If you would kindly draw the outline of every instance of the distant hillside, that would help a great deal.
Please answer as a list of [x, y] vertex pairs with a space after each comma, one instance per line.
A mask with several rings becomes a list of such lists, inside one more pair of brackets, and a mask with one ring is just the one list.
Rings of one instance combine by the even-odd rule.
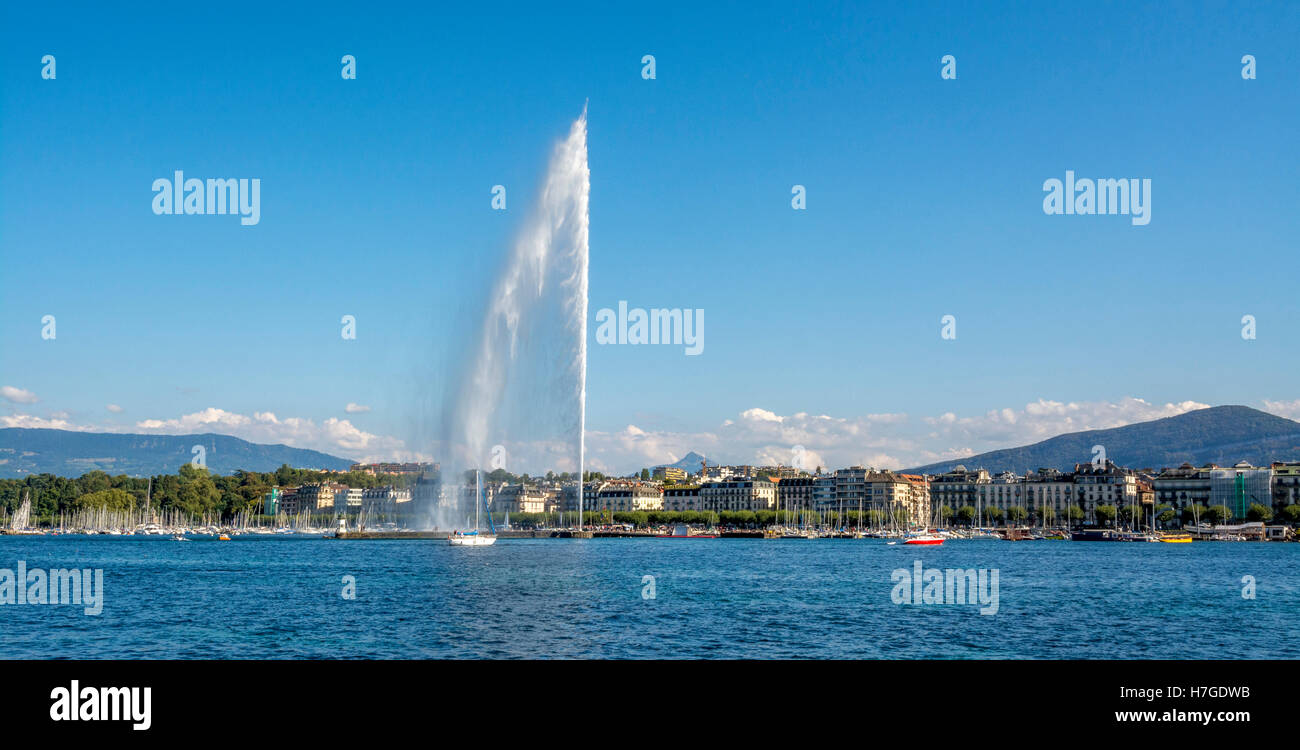
[[230, 474], [237, 470], [272, 471], [285, 464], [298, 468], [345, 470], [351, 466], [351, 461], [316, 451], [294, 448], [283, 445], [261, 445], [230, 436], [216, 434], [162, 435], [95, 433], [46, 429], [0, 428], [0, 478], [19, 478], [36, 473], [47, 473], [75, 477], [97, 469], [116, 475], [144, 476], [175, 473], [180, 466], [194, 459], [193, 445], [204, 446], [206, 466], [215, 473]]
[[704, 456], [693, 451], [691, 451], [681, 459], [674, 463], [657, 465], [650, 468], [669, 467], [683, 469], [689, 474], [699, 473], [702, 462], [706, 460]]
[[1043, 467], [1070, 469], [1077, 463], [1085, 463], [1093, 459], [1092, 446], [1105, 446], [1106, 457], [1121, 467], [1157, 469], [1176, 466], [1184, 462], [1199, 465], [1212, 462], [1225, 467], [1244, 459], [1257, 467], [1278, 460], [1300, 460], [1300, 423], [1244, 406], [1220, 406], [1190, 412], [1177, 416], [1116, 428], [1064, 434], [1029, 446], [993, 451], [966, 458], [946, 461], [906, 470], [911, 473], [943, 473], [960, 464], [970, 469], [984, 468], [995, 473], [1009, 470], [1019, 473]]

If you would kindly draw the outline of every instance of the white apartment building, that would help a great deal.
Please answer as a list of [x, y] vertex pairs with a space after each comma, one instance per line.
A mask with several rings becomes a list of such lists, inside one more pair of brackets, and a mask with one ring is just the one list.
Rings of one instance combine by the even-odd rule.
[[358, 510], [362, 507], [364, 491], [362, 488], [351, 488], [344, 486], [337, 486], [334, 488], [333, 503], [333, 508], [336, 513], [344, 513]]
[[607, 509], [613, 512], [656, 511], [663, 509], [663, 500], [664, 490], [661, 484], [651, 482], [629, 481], [605, 482], [597, 491], [594, 506], [597, 510]]
[[775, 510], [777, 495], [776, 485], [768, 480], [758, 479], [736, 479], [727, 481], [707, 482], [700, 487], [700, 503], [704, 511], [744, 511]]
[[503, 484], [495, 493], [490, 507], [495, 512], [524, 513], [541, 513], [546, 512], [548, 495], [538, 487], [521, 484]]

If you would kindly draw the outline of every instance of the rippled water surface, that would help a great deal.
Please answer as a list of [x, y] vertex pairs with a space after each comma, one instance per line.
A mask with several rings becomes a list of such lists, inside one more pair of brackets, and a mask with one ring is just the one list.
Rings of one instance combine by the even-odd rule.
[[[177, 543], [161, 537], [0, 537], [0, 568], [103, 568], [105, 596], [102, 614], [90, 617], [74, 606], [0, 605], [0, 650], [6, 658], [461, 658], [1295, 658], [1288, 645], [1300, 629], [1300, 544], [1200, 543], [1179, 545], [1132, 543], [952, 541], [938, 548], [911, 548], [875, 540], [501, 540], [491, 548], [454, 548], [441, 541], [342, 541], [294, 538], [263, 538]], [[926, 567], [998, 569], [998, 614], [981, 616], [978, 605], [896, 605], [891, 598], [893, 570], [912, 570], [915, 559]], [[343, 599], [344, 576], [356, 577], [356, 599]], [[1243, 576], [1254, 576], [1255, 599], [1243, 599]], [[654, 576], [654, 598], [649, 598], [644, 576]]]

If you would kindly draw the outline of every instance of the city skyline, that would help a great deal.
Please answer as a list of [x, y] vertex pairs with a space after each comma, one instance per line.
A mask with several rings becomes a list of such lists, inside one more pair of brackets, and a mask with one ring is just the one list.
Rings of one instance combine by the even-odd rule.
[[[1245, 404], [1288, 418], [1300, 417], [1293, 379], [1300, 354], [1288, 337], [1298, 307], [1279, 262], [1297, 231], [1296, 186], [1277, 165], [1298, 161], [1290, 126], [1300, 112], [1286, 73], [1296, 67], [1296, 8], [1278, 3], [1248, 20], [1226, 8], [1026, 8], [1009, 21], [930, 4], [890, 10], [698, 9], [682, 6], [618, 12], [592, 7], [583, 20], [521, 8], [453, 19], [413, 10], [399, 22], [256, 7], [262, 25], [244, 26], [225, 10], [180, 10], [183, 34], [162, 34], [149, 22], [125, 25], [107, 10], [85, 9], [89, 23], [66, 29], [49, 9], [6, 7], [0, 35], [0, 245], [0, 425], [159, 433], [217, 432], [363, 460], [440, 459], [430, 435], [449, 364], [461, 355], [493, 276], [534, 201], [550, 148], [589, 101], [592, 196], [587, 468], [620, 472], [671, 461], [692, 450], [738, 463], [780, 463], [799, 444], [815, 463], [899, 468], [1225, 404]], [[195, 177], [260, 179], [260, 217], [250, 226], [231, 216], [155, 215], [151, 184], [180, 170]], [[620, 305], [705, 311], [704, 349], [599, 344], [596, 313]], [[1150, 180], [1147, 225], [1121, 217], [1045, 214], [1043, 182], [1067, 176]], [[523, 436], [515, 455], [547, 468]], [[339, 338], [342, 316], [354, 316], [356, 339]], [[43, 56], [57, 57], [57, 78], [42, 78]], [[1257, 60], [1258, 77], [1242, 78], [1242, 56]], [[495, 185], [506, 187], [506, 210], [492, 210]], [[341, 78], [344, 55], [355, 56], [356, 79]], [[806, 208], [792, 207], [792, 187], [806, 188]], [[954, 56], [956, 79], [941, 78], [945, 55]], [[47, 314], [57, 319], [57, 338], [42, 338]], [[643, 78], [645, 55], [654, 55], [655, 78]], [[741, 16], [748, 34], [728, 33]]]

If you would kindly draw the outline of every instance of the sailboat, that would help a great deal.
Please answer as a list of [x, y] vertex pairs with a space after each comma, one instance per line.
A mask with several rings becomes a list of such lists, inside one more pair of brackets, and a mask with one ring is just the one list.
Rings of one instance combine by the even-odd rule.
[[[903, 532], [904, 545], [941, 545], [944, 541], [944, 537], [930, 532], [928, 524], [919, 529]], [[894, 510], [890, 515], [896, 515], [898, 510]]]
[[453, 531], [448, 540], [452, 546], [491, 546], [497, 539], [490, 515], [488, 515], [489, 525], [491, 530], [491, 534], [483, 534], [479, 528], [482, 503], [481, 470], [476, 470], [475, 529], [467, 532]]

